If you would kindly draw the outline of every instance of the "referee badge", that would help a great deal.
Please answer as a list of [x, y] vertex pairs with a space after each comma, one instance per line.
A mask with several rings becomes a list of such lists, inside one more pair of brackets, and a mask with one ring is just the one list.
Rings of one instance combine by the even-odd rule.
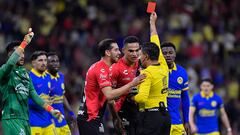
[[183, 83], [183, 78], [182, 77], [178, 77], [177, 80], [178, 83], [181, 84]]
[[216, 101], [212, 101], [211, 104], [212, 107], [216, 107], [217, 106], [217, 102]]

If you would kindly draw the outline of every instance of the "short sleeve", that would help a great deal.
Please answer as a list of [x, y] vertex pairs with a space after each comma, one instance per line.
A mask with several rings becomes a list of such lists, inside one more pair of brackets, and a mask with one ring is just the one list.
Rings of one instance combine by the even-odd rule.
[[224, 107], [223, 101], [222, 100], [220, 96], [218, 99], [217, 107], [219, 108], [219, 109], [223, 107]]
[[183, 79], [182, 90], [184, 91], [189, 89], [188, 82], [189, 84], [188, 76], [186, 71], [184, 68], [183, 73]]
[[197, 96], [196, 95], [192, 98], [191, 105], [189, 106], [193, 107], [197, 107]]

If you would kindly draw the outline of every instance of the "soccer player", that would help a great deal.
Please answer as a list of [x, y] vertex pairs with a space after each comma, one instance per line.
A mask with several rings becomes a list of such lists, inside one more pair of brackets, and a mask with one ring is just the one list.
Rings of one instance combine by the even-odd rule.
[[102, 119], [106, 104], [106, 100], [111, 100], [124, 94], [130, 89], [135, 86], [141, 83], [145, 77], [146, 76], [142, 75], [134, 79], [129, 83], [120, 88], [116, 89], [113, 90], [111, 86], [112, 86], [111, 82], [109, 78], [109, 67], [114, 63], [118, 61], [120, 53], [118, 45], [115, 40], [111, 39], [105, 39], [100, 42], [98, 46], [99, 52], [101, 56], [101, 60], [93, 64], [89, 69], [86, 75], [85, 89], [84, 91], [85, 97], [83, 98], [84, 102], [84, 107], [79, 109], [78, 116], [78, 123], [79, 131], [81, 135], [103, 135], [104, 133], [104, 128], [102, 123]]
[[[61, 72], [59, 72], [60, 65], [59, 58], [57, 54], [53, 52], [51, 52], [47, 54], [47, 72], [50, 74], [51, 78], [51, 88], [50, 95], [52, 103], [52, 106], [57, 109], [64, 115], [64, 105], [71, 117], [75, 119], [71, 119], [71, 121], [77, 123], [73, 120], [76, 120], [76, 117], [71, 108], [65, 96], [64, 95], [65, 91], [64, 76]], [[54, 118], [54, 122], [56, 127], [57, 134], [60, 135], [70, 135], [71, 133], [71, 132], [68, 125], [66, 120], [63, 120], [60, 124], [57, 119]], [[76, 135], [79, 133], [74, 133], [74, 135]]]
[[[33, 67], [30, 72], [29, 75], [32, 80], [33, 84], [34, 87], [38, 95], [46, 102], [51, 103], [50, 100], [50, 95], [49, 97], [51, 84], [50, 81], [50, 75], [45, 72], [47, 65], [47, 53], [44, 51], [36, 51], [32, 54], [31, 58], [31, 62]], [[52, 117], [51, 116], [47, 111], [43, 109], [38, 107], [32, 100], [29, 100], [29, 107], [31, 131], [33, 135], [37, 134], [44, 135], [54, 135], [55, 131], [56, 133], [54, 125], [51, 120]]]
[[[124, 39], [124, 46], [122, 50], [124, 55], [117, 63], [113, 64], [110, 68], [110, 78], [114, 89], [115, 88], [119, 88], [125, 85], [130, 82], [136, 77], [136, 73], [138, 69], [138, 65], [140, 47], [138, 38], [134, 36], [129, 36]], [[125, 130], [127, 134], [132, 135], [136, 135], [136, 124], [138, 108], [136, 104], [130, 100], [126, 100], [128, 93], [126, 93], [118, 99], [115, 104], [115, 110], [111, 110], [119, 112], [120, 120], [116, 121], [114, 119], [114, 123], [122, 121], [126, 125], [123, 125]], [[115, 129], [120, 130], [117, 126], [115, 124]], [[113, 117], [115, 119], [119, 119], [114, 117]]]
[[[168, 42], [164, 42], [161, 46], [162, 51], [167, 63], [170, 70], [169, 73], [169, 83], [167, 103], [168, 103], [168, 108], [171, 118], [171, 124], [172, 122], [171, 129], [171, 135], [179, 135], [186, 134], [184, 133], [190, 134], [189, 118], [189, 110], [190, 104], [188, 90], [188, 78], [186, 70], [182, 67], [174, 62], [176, 55], [176, 51], [175, 47], [172, 43]], [[181, 108], [183, 116], [183, 121], [182, 121], [180, 113], [180, 108]]]
[[[61, 113], [57, 110], [56, 110], [46, 103], [38, 96], [34, 88], [33, 87], [32, 83], [27, 71], [23, 66], [24, 62], [24, 53], [22, 53], [16, 64], [12, 69], [9, 74], [5, 74], [1, 81], [0, 86], [1, 84], [0, 91], [3, 96], [2, 103], [3, 110], [2, 113], [2, 124], [3, 134], [6, 135], [31, 135], [31, 133], [29, 123], [28, 100], [31, 99], [35, 102], [38, 106], [43, 108], [49, 112], [60, 120], [61, 120]], [[34, 34], [30, 31], [25, 37], [24, 41], [22, 43], [20, 42], [11, 42], [6, 48], [8, 56], [12, 55], [11, 54], [15, 57], [14, 55], [19, 52], [19, 49], [24, 49], [30, 42]], [[7, 73], [3, 70], [1, 70], [2, 74]]]
[[227, 131], [227, 135], [232, 135], [232, 130], [230, 126], [228, 118], [224, 108], [223, 102], [220, 96], [217, 95], [213, 90], [214, 86], [211, 80], [209, 79], [204, 79], [201, 81], [200, 88], [200, 92], [193, 96], [190, 109], [190, 115], [189, 120], [192, 134], [193, 133], [195, 133], [201, 135], [220, 135], [219, 131], [218, 118], [218, 114], [220, 114], [221, 120]]
[[[185, 133], [185, 129], [189, 135], [190, 130], [189, 123], [189, 110], [190, 104], [188, 90], [188, 78], [187, 73], [185, 69], [179, 65], [175, 63], [176, 51], [175, 45], [169, 42], [164, 42], [161, 46], [162, 52], [166, 60], [169, 69], [168, 96], [167, 100], [168, 108], [171, 118], [171, 124], [172, 122], [171, 129], [171, 135], [182, 135]], [[152, 25], [156, 24], [157, 18], [156, 12], [152, 13], [150, 18], [150, 22]], [[183, 122], [182, 122], [180, 112], [180, 107], [182, 108], [183, 120]], [[184, 127], [183, 124], [181, 123], [184, 123]]]
[[146, 78], [144, 82], [140, 84], [138, 90], [138, 94], [132, 97], [132, 101], [133, 100], [138, 103], [139, 107], [139, 111], [142, 112], [141, 117], [142, 121], [138, 122], [143, 126], [141, 127], [142, 131], [136, 134], [141, 135], [169, 135], [170, 133], [171, 121], [170, 116], [167, 110], [168, 80], [168, 72], [164, 71], [169, 69], [167, 68], [163, 68], [161, 64], [160, 64], [158, 60], [160, 52], [160, 48], [156, 44], [151, 42], [146, 42], [148, 43], [144, 43], [141, 47], [141, 58], [140, 58], [142, 66], [145, 69], [141, 70], [141, 74], [146, 74]]

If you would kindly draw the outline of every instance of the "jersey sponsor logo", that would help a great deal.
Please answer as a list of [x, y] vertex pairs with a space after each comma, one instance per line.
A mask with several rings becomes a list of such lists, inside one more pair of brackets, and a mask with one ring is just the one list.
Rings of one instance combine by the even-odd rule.
[[183, 78], [182, 77], [178, 77], [177, 80], [178, 84], [182, 84], [183, 82]]
[[29, 94], [29, 90], [21, 83], [19, 84], [15, 87], [16, 93], [22, 94], [28, 96]]
[[124, 70], [123, 73], [123, 74], [128, 75], [128, 70]]
[[100, 68], [100, 72], [104, 73], [105, 71], [106, 70], [102, 68], [101, 70]]
[[212, 107], [216, 107], [217, 106], [217, 102], [216, 101], [212, 101], [211, 104]]
[[210, 117], [215, 116], [215, 110], [204, 109], [200, 109], [199, 114], [200, 116], [205, 117]]
[[171, 89], [169, 87], [168, 92], [168, 98], [181, 98], [181, 93], [182, 91], [181, 90], [177, 90]]
[[100, 74], [99, 78], [100, 76], [100, 79], [105, 80], [107, 79], [107, 74]]

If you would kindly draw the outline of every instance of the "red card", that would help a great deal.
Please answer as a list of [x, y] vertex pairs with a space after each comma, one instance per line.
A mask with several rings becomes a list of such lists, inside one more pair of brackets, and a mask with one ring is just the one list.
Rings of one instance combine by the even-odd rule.
[[156, 2], [148, 2], [147, 11], [147, 13], [151, 13], [155, 11], [156, 6]]

